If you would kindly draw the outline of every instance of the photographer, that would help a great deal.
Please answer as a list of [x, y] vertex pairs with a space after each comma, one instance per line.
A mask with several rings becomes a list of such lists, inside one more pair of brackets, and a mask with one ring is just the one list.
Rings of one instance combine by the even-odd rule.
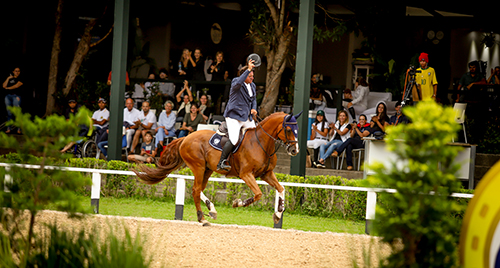
[[[8, 108], [11, 107], [19, 107], [21, 103], [20, 93], [22, 88], [23, 83], [20, 77], [20, 68], [16, 67], [3, 83], [3, 87], [6, 91], [5, 102], [7, 110], [8, 116], [7, 121], [14, 119], [13, 115]], [[12, 127], [8, 126], [6, 132], [7, 134], [11, 133], [11, 128]], [[21, 134], [21, 129], [17, 129], [18, 134]]]
[[427, 100], [436, 99], [437, 89], [437, 85], [438, 83], [436, 77], [435, 70], [431, 67], [428, 66], [429, 59], [427, 53], [421, 53], [419, 57], [420, 68], [417, 69], [416, 74], [416, 81], [421, 93], [421, 100], [425, 101]]

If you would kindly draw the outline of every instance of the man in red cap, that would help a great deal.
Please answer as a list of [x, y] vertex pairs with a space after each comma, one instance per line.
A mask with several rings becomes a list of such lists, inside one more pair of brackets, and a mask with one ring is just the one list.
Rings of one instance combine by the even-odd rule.
[[429, 59], [427, 53], [420, 53], [419, 60], [421, 68], [417, 69], [416, 81], [420, 89], [421, 93], [422, 100], [427, 100], [436, 99], [437, 87], [438, 82], [437, 81], [435, 71], [433, 68], [428, 66]]

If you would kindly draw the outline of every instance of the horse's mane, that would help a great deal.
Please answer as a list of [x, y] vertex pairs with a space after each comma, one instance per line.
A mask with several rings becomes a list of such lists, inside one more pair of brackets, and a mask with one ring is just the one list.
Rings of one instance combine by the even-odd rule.
[[272, 114], [263, 119], [260, 123], [260, 124], [265, 125], [267, 122], [268, 121], [272, 118], [274, 118], [279, 115], [287, 115], [283, 112], [276, 112]]

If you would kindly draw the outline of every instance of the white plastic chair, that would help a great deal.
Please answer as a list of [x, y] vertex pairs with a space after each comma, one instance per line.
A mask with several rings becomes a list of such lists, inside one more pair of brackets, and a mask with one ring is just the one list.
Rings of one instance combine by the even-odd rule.
[[[463, 128], [465, 143], [469, 143], [467, 142], [467, 138], [465, 126], [465, 114], [467, 103], [455, 103], [453, 108], [455, 112], [455, 119], [456, 123], [461, 124]], [[454, 142], [454, 139], [451, 140]]]

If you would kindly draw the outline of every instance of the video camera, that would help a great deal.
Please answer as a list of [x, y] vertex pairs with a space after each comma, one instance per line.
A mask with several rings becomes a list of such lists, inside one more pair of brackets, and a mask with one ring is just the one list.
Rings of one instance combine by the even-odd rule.
[[415, 73], [421, 73], [421, 71], [417, 70], [415, 66], [411, 65], [410, 64], [409, 70], [408, 68], [409, 72], [408, 71], [409, 75], [414, 76], [417, 74]]

